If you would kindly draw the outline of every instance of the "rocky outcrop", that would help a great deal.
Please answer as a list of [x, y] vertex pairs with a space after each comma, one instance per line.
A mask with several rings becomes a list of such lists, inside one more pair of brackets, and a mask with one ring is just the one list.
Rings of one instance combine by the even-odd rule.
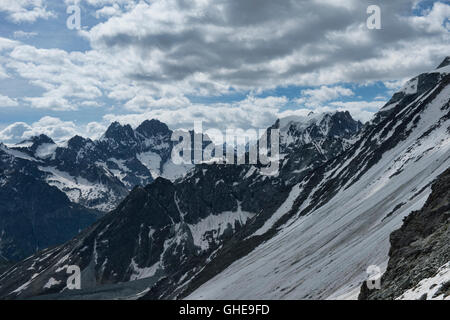
[[444, 298], [450, 296], [450, 273], [447, 274], [447, 280], [432, 284], [427, 288], [420, 282], [434, 277], [440, 273], [444, 273], [443, 268], [450, 260], [450, 168], [433, 183], [432, 192], [423, 208], [412, 213], [404, 219], [404, 224], [400, 229], [392, 233], [388, 267], [381, 279], [381, 289], [370, 291], [364, 283], [358, 299], [409, 299], [413, 298], [420, 299], [432, 299], [440, 296]]

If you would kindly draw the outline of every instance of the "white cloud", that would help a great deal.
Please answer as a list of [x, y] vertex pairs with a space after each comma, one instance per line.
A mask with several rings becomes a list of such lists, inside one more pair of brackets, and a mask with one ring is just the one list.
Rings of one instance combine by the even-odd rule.
[[68, 100], [61, 97], [49, 96], [44, 96], [40, 97], [28, 97], [24, 98], [24, 101], [26, 101], [30, 103], [34, 108], [47, 109], [59, 111], [75, 110], [77, 108], [76, 107], [70, 104]]
[[4, 79], [9, 77], [9, 76], [4, 68], [0, 65], [0, 79]]
[[427, 9], [424, 13], [423, 11], [421, 16], [402, 17], [412, 28], [425, 30], [428, 32], [446, 32], [450, 29], [450, 25], [448, 20], [450, 16], [450, 5], [440, 2], [436, 2], [431, 9]]
[[[393, 12], [383, 16], [385, 32], [377, 33], [367, 29], [364, 19], [358, 20], [367, 7], [364, 1], [348, 1], [343, 5], [332, 5], [327, 1], [304, 1], [280, 3], [265, 1], [229, 1], [225, 2], [209, 1], [193, 1], [188, 4], [183, 1], [170, 0], [147, 3], [141, 2], [132, 10], [118, 17], [114, 17], [84, 33], [96, 50], [111, 52], [122, 57], [121, 71], [149, 86], [156, 86], [159, 92], [168, 90], [168, 86], [180, 93], [199, 93], [202, 89], [208, 94], [217, 94], [226, 92], [231, 88], [243, 90], [267, 89], [282, 85], [310, 85], [331, 84], [339, 82], [395, 79], [411, 75], [443, 58], [441, 53], [450, 51], [447, 31], [426, 28], [418, 30], [410, 27], [411, 21], [399, 19], [395, 14], [406, 7], [407, 0], [384, 4], [384, 12]], [[442, 23], [449, 5], [436, 5], [423, 23], [427, 26]], [[411, 45], [417, 46], [420, 58], [411, 55]], [[391, 50], [391, 54], [384, 53]]]
[[[349, 111], [354, 118], [366, 122], [386, 103], [386, 97], [379, 96], [375, 97], [373, 101], [356, 100], [352, 101], [342, 101], [342, 97], [353, 97], [355, 94], [353, 90], [340, 86], [326, 87], [328, 86], [322, 86], [316, 89], [311, 89], [303, 90], [300, 98], [296, 99], [295, 101], [301, 109], [299, 109], [300, 115], [313, 111], [318, 112]], [[283, 116], [294, 115], [296, 111], [288, 111], [283, 114]], [[386, 85], [393, 85], [391, 82]]]
[[380, 108], [386, 104], [387, 100], [378, 100], [374, 101], [357, 101], [343, 102], [337, 101], [329, 103], [330, 110], [345, 111], [349, 111], [354, 118], [362, 121], [363, 122], [369, 121], [373, 116]]
[[251, 128], [264, 129], [273, 124], [277, 120], [279, 111], [290, 101], [285, 97], [277, 97], [271, 96], [263, 98], [249, 96], [245, 99], [237, 102], [229, 103], [217, 103], [209, 105], [197, 104], [191, 104], [180, 109], [176, 108], [154, 108], [142, 113], [124, 115], [108, 114], [103, 118], [107, 122], [118, 121], [122, 123], [127, 123], [137, 127], [144, 119], [157, 119], [167, 124], [174, 129], [192, 129], [195, 121], [202, 121], [205, 127], [223, 130], [227, 128], [239, 128], [246, 129]]
[[114, 73], [113, 67], [102, 62], [100, 57], [96, 52], [85, 53], [75, 52], [69, 53], [59, 49], [38, 49], [32, 46], [27, 45], [17, 44], [10, 53], [10, 58], [5, 65], [8, 68], [19, 74], [23, 78], [29, 80], [31, 84], [42, 88], [46, 91], [40, 96], [23, 98], [33, 107], [36, 108], [56, 110], [74, 110], [87, 102], [92, 106], [99, 103], [94, 100], [100, 98], [103, 94], [102, 89], [108, 86], [108, 82], [103, 83], [103, 75], [107, 76], [108, 72]]
[[59, 142], [67, 140], [77, 134], [84, 135], [86, 132], [86, 128], [81, 128], [71, 121], [63, 121], [58, 118], [47, 116], [35, 122], [30, 125], [23, 122], [17, 122], [10, 125], [1, 131], [0, 132], [0, 140], [7, 143], [16, 143], [36, 135], [44, 134]]
[[177, 97], [171, 97], [156, 99], [150, 95], [140, 94], [134, 97], [125, 103], [124, 107], [128, 110], [137, 112], [141, 112], [149, 109], [160, 108], [168, 108], [172, 109], [176, 108], [177, 109], [186, 107], [190, 105], [190, 101], [185, 97], [181, 96]]
[[[207, 97], [238, 93], [257, 92], [287, 86], [313, 86], [319, 88], [303, 91], [298, 105], [321, 110], [333, 110], [337, 108], [349, 108], [363, 120], [375, 110], [374, 102], [360, 101], [352, 105], [337, 101], [343, 97], [354, 97], [353, 91], [337, 84], [351, 82], [360, 84], [380, 79], [393, 89], [397, 80], [407, 78], [432, 68], [450, 51], [450, 38], [447, 30], [441, 27], [450, 6], [438, 3], [422, 17], [397, 16], [415, 2], [407, 0], [387, 1], [383, 4], [383, 28], [380, 32], [368, 30], [365, 26], [365, 14], [368, 1], [351, 0], [340, 2], [325, 0], [308, 1], [236, 0], [197, 0], [193, 1], [163, 0], [131, 2], [119, 0], [66, 0], [66, 3], [81, 3], [108, 20], [80, 33], [91, 43], [92, 49], [85, 52], [69, 52], [59, 49], [42, 49], [0, 37], [0, 79], [14, 74], [43, 89], [44, 94], [20, 98], [31, 107], [63, 111], [91, 107], [99, 108], [115, 106], [123, 109], [116, 113], [137, 112], [132, 115], [107, 115], [106, 120], [118, 118], [135, 123], [145, 117], [155, 117], [174, 126], [192, 126], [193, 119], [202, 119], [214, 126], [220, 126], [225, 123], [240, 127], [265, 127], [281, 114], [287, 99], [274, 97], [266, 99], [250, 97], [242, 102], [205, 105], [192, 104], [188, 97], [193, 96]], [[12, 8], [32, 4], [36, 7], [46, 8], [44, 1], [8, 1]], [[112, 103], [105, 103], [105, 98], [111, 99]], [[94, 124], [92, 130], [100, 128]]]
[[23, 140], [24, 133], [32, 130], [32, 127], [27, 124], [23, 122], [17, 122], [10, 125], [1, 131], [0, 132], [0, 140], [3, 142], [8, 142], [12, 141], [17, 142], [21, 140]]
[[115, 4], [111, 6], [106, 6], [96, 11], [96, 18], [105, 17], [109, 18], [109, 17], [121, 15], [123, 13], [119, 5]]
[[58, 141], [66, 140], [72, 137], [78, 133], [77, 127], [74, 122], [70, 121], [63, 121], [58, 118], [46, 116], [35, 122], [31, 126], [33, 130], [26, 131], [23, 136], [25, 138], [41, 134], [45, 134]]
[[97, 139], [106, 132], [107, 128], [107, 123], [91, 122], [86, 125], [86, 127], [85, 132], [88, 137], [92, 139]]
[[13, 37], [17, 39], [21, 39], [22, 38], [26, 39], [31, 38], [38, 35], [38, 33], [36, 32], [27, 32], [20, 30], [19, 31], [15, 31], [13, 34]]
[[47, 10], [44, 0], [2, 0], [0, 3], [0, 12], [7, 12], [9, 19], [16, 23], [25, 22], [34, 22], [38, 19], [48, 19], [56, 16], [54, 12]]
[[353, 96], [354, 92], [351, 89], [340, 86], [329, 87], [325, 86], [321, 86], [320, 88], [303, 90], [301, 93], [302, 96], [297, 100], [297, 104], [303, 104], [310, 108], [314, 108], [322, 106], [324, 102], [335, 100], [341, 97], [346, 97]]
[[[0, 96], [0, 108], [3, 107], [11, 107], [18, 106], [18, 103], [16, 99], [12, 99], [7, 96], [1, 95]], [[1, 75], [1, 71], [0, 73]]]

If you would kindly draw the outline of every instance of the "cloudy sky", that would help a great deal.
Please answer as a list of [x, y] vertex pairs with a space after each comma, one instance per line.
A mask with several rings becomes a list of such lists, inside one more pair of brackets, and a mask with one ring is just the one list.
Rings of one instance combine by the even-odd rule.
[[[147, 118], [156, 118], [167, 123], [171, 128], [191, 128], [195, 120], [203, 120], [206, 127], [266, 128], [279, 117], [316, 111], [349, 110], [355, 118], [366, 122], [407, 79], [436, 67], [450, 52], [450, 1], [380, 0], [150, 0], [131, 1], [121, 0], [0, 0], [0, 141], [11, 143], [42, 132], [60, 141], [77, 134], [97, 138], [113, 120], [135, 125]], [[369, 30], [366, 23], [368, 6], [374, 4], [381, 8], [381, 30]], [[77, 5], [81, 13], [81, 30], [67, 28], [67, 7]]]

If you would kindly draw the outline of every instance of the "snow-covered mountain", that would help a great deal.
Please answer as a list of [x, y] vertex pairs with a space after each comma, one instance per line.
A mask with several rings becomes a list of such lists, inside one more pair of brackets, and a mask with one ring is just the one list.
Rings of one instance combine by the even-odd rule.
[[183, 176], [191, 166], [174, 166], [170, 159], [173, 144], [171, 140], [172, 132], [166, 125], [156, 120], [147, 120], [134, 130], [128, 125], [122, 125], [116, 122], [111, 124], [105, 133], [100, 139], [95, 141], [78, 136], [72, 138], [62, 145], [57, 145], [48, 137], [44, 135], [38, 136], [10, 147], [10, 153], [20, 157], [20, 153], [26, 155], [24, 159], [32, 161], [38, 165], [39, 170], [46, 174], [45, 180], [48, 184], [56, 187], [65, 193], [74, 202], [90, 208], [106, 212], [115, 208], [120, 201], [136, 186], [144, 186], [151, 182], [157, 177], [162, 176], [172, 180]]
[[128, 125], [112, 124], [101, 138], [95, 141], [76, 136], [61, 145], [56, 144], [52, 139], [44, 135], [37, 136], [12, 146], [0, 145], [0, 257], [13, 261], [17, 261], [47, 247], [63, 243], [91, 224], [104, 213], [115, 208], [135, 186], [145, 186], [161, 175], [172, 180], [182, 177], [193, 165], [174, 165], [170, 158], [173, 146], [171, 138], [173, 132], [164, 124], [156, 120], [147, 120], [134, 130]]
[[[401, 226], [403, 219], [413, 211], [421, 209], [430, 195], [432, 182], [450, 166], [450, 65], [444, 62], [439, 69], [421, 75], [412, 80], [379, 111], [371, 122], [361, 127], [347, 112], [280, 120], [273, 126], [281, 129], [282, 154], [279, 173], [270, 177], [261, 174], [260, 165], [198, 165], [183, 178], [173, 182], [160, 177], [145, 187], [135, 188], [116, 209], [66, 244], [42, 252], [16, 265], [0, 276], [0, 297], [13, 299], [34, 296], [75, 299], [80, 297], [166, 299], [328, 299], [357, 297], [369, 265], [376, 265], [385, 270], [388, 260], [390, 234]], [[68, 265], [78, 265], [82, 271], [82, 292], [68, 292], [65, 288]]]
[[[282, 148], [286, 153], [283, 159], [279, 175], [271, 178], [261, 174], [259, 165], [198, 165], [183, 178], [175, 182], [160, 177], [146, 187], [135, 188], [119, 207], [69, 243], [56, 249], [44, 250], [39, 258], [26, 260], [24, 270], [20, 267], [14, 271], [14, 275], [6, 274], [1, 280], [3, 289], [18, 284], [17, 276], [24, 280], [30, 276], [39, 284], [17, 291], [12, 296], [55, 292], [63, 287], [66, 275], [65, 267], [72, 264], [79, 265], [83, 271], [82, 287], [88, 288], [142, 279], [153, 282], [165, 279], [187, 280], [199, 272], [203, 265], [207, 264], [225, 242], [229, 241], [252, 220], [254, 227], [263, 227], [262, 223], [270, 217], [289, 195], [289, 190], [306, 175], [348, 147], [347, 141], [361, 129], [361, 123], [352, 119], [349, 113], [338, 112], [333, 114], [316, 115], [290, 122], [281, 128]], [[46, 284], [50, 281], [55, 285], [50, 288]], [[31, 265], [35, 272], [29, 276]], [[283, 121], [276, 122], [275, 126], [279, 126]], [[34, 288], [40, 288], [37, 293]]]

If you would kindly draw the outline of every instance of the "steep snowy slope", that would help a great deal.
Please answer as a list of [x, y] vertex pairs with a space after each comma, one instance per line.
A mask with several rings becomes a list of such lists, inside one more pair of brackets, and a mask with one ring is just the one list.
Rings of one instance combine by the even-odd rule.
[[[285, 200], [294, 184], [320, 165], [344, 150], [345, 141], [354, 135], [361, 125], [346, 113], [336, 113], [318, 117], [303, 128], [296, 123], [282, 131], [282, 136], [296, 137], [295, 143], [284, 143], [282, 150], [295, 149], [285, 157], [278, 176], [269, 178], [260, 174], [259, 166], [243, 165], [199, 165], [184, 178], [174, 183], [160, 178], [144, 188], [135, 188], [116, 210], [107, 215], [92, 227], [70, 242], [53, 250], [47, 250], [15, 266], [0, 277], [0, 295], [9, 298], [20, 298], [64, 291], [67, 267], [74, 264], [80, 266], [82, 273], [82, 288], [95, 292], [99, 286], [147, 278], [151, 283], [158, 282], [154, 289], [169, 294], [178, 286], [192, 278], [210, 262], [220, 247], [249, 225], [255, 230], [260, 227]], [[45, 286], [50, 281], [54, 286]], [[33, 266], [33, 271], [28, 270]]]
[[[325, 299], [357, 297], [361, 282], [368, 276], [364, 273], [369, 265], [377, 265], [382, 269], [386, 267], [389, 249], [389, 234], [400, 226], [404, 217], [423, 206], [430, 193], [430, 185], [435, 178], [450, 166], [450, 83], [449, 66], [419, 76], [414, 90], [402, 90], [380, 111], [372, 122], [365, 127], [351, 150], [317, 170], [301, 184], [280, 209], [279, 217], [286, 215], [290, 218], [277, 225], [276, 235], [262, 243], [255, 249], [231, 264], [219, 263], [212, 267], [223, 271], [202, 285], [192, 286], [187, 292], [193, 291], [187, 299]], [[268, 228], [254, 235], [263, 234]], [[304, 192], [306, 186], [309, 190]]]

